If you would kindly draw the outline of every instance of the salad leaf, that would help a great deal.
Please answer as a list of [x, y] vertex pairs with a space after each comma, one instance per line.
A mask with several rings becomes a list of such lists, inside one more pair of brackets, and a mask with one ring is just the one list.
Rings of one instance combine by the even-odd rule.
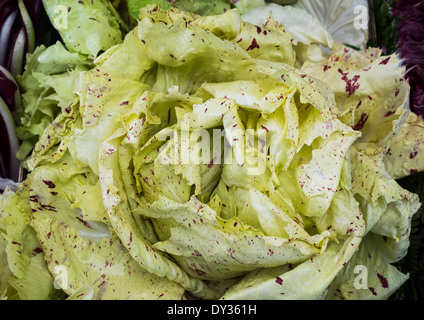
[[329, 59], [329, 55], [327, 50], [332, 48], [334, 41], [332, 36], [314, 16], [304, 10], [291, 6], [284, 6], [272, 3], [262, 6], [256, 7], [243, 15], [243, 20], [255, 25], [260, 26], [277, 23], [283, 26], [293, 37], [293, 43], [296, 54], [297, 65], [300, 66], [307, 61], [317, 63], [321, 63]]
[[[106, 50], [122, 41], [122, 35], [118, 21], [109, 8], [108, 1], [101, 0], [97, 1], [79, 1], [77, 2], [69, 0], [43, 0], [44, 6], [51, 22], [58, 31], [67, 48], [70, 52], [74, 52], [86, 55], [92, 59], [98, 56], [99, 53]], [[88, 32], [81, 32], [82, 29], [91, 31]]]
[[393, 138], [393, 142], [384, 159], [384, 162], [388, 172], [396, 179], [400, 179], [414, 174], [423, 171], [422, 164], [423, 166], [423, 149], [422, 147], [424, 139], [423, 133], [424, 121], [414, 113], [411, 113], [408, 117], [405, 124]]
[[[302, 69], [307, 73], [324, 80], [335, 95], [337, 105], [344, 111], [347, 123], [351, 120], [353, 129], [363, 132], [360, 141], [374, 143], [384, 148], [392, 137], [393, 133], [397, 132], [403, 125], [409, 113], [408, 103], [410, 88], [403, 76], [404, 68], [399, 68], [400, 59], [395, 55], [383, 56], [380, 49], [373, 48], [363, 51], [358, 51], [337, 43], [335, 44], [331, 58], [326, 63], [319, 65], [312, 65], [306, 62]], [[380, 108], [373, 107], [378, 104]], [[391, 74], [390, 78], [385, 75]], [[375, 82], [376, 77], [380, 80]]]
[[265, 24], [271, 15], [274, 20], [285, 27], [293, 36], [296, 44], [299, 42], [307, 45], [319, 43], [329, 48], [331, 48], [334, 41], [332, 36], [314, 16], [306, 11], [292, 6], [283, 6], [271, 3], [256, 8], [243, 15], [243, 20], [260, 26]]
[[[389, 299], [393, 293], [404, 283], [408, 280], [409, 276], [402, 273], [394, 266], [388, 263], [379, 254], [379, 249], [374, 241], [367, 236], [363, 241], [359, 249], [354, 255], [347, 265], [340, 272], [329, 288], [327, 299], [360, 300], [376, 300]], [[355, 286], [364, 288], [362, 290], [355, 290]], [[361, 282], [366, 280], [366, 284]]]
[[171, 2], [172, 5], [182, 11], [191, 12], [203, 16], [219, 15], [232, 8], [232, 6], [230, 2], [226, 0], [176, 0]]
[[8, 275], [7, 282], [10, 288], [6, 287], [2, 293], [14, 297], [15, 293], [19, 299], [26, 300], [40, 300], [53, 299], [59, 295], [53, 284], [52, 276], [47, 270], [43, 252], [40, 248], [40, 244], [37, 238], [37, 235], [28, 223], [31, 209], [23, 204], [28, 201], [26, 192], [18, 194], [6, 189], [1, 198], [1, 209], [0, 213], [1, 221], [0, 226], [1, 238], [6, 240], [4, 251], [7, 256], [7, 265], [4, 270]]
[[131, 16], [135, 19], [139, 19], [139, 17], [140, 9], [150, 4], [156, 4], [160, 5], [163, 9], [169, 9], [171, 5], [170, 1], [164, 0], [127, 0], [128, 9]]
[[[41, 239], [42, 247], [46, 253], [46, 260], [49, 270], [53, 274], [63, 270], [64, 274], [58, 273], [58, 285], [69, 295], [75, 294], [77, 290], [88, 285], [93, 289], [93, 299], [104, 299], [109, 300], [118, 297], [122, 299], [180, 299], [183, 293], [183, 289], [176, 284], [153, 275], [145, 270], [123, 249], [121, 240], [109, 225], [104, 223], [106, 215], [101, 200], [101, 192], [97, 177], [87, 168], [78, 167], [72, 160], [65, 156], [61, 161], [55, 164], [56, 170], [52, 171], [49, 167], [39, 166], [26, 181], [31, 189], [30, 194], [34, 200], [32, 207], [34, 212], [31, 224]], [[85, 202], [89, 197], [93, 200], [92, 204]], [[57, 261], [61, 262], [58, 266]]]
[[59, 113], [67, 108], [72, 102], [74, 97], [73, 88], [75, 80], [79, 72], [90, 66], [91, 62], [84, 56], [77, 53], [72, 53], [67, 50], [60, 41], [50, 47], [39, 46], [28, 60], [23, 74], [16, 77], [18, 83], [21, 88], [22, 96], [22, 103], [21, 107], [17, 109], [14, 115], [17, 123], [16, 133], [19, 139], [23, 141], [17, 156], [20, 160], [24, 160], [29, 154], [43, 132], [47, 127]]
[[263, 0], [231, 0], [231, 2], [239, 11], [242, 14], [249, 12], [252, 9], [265, 5], [265, 1]]

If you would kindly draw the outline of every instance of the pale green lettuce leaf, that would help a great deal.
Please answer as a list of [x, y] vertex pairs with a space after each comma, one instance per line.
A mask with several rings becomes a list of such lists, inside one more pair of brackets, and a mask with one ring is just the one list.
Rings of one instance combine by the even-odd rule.
[[[133, 155], [134, 159], [134, 171], [138, 177], [136, 181], [148, 201], [152, 202], [162, 195], [179, 202], [183, 203], [189, 200], [191, 191], [191, 186], [185, 177], [176, 173], [172, 164], [167, 165], [161, 164], [161, 158], [158, 158], [158, 150], [161, 146], [162, 148], [167, 135], [174, 135], [174, 131], [165, 129], [156, 135], [139, 150]], [[174, 145], [176, 137], [168, 140], [170, 147]]]
[[269, 153], [274, 156], [274, 165], [277, 172], [280, 170], [287, 170], [296, 152], [296, 149], [299, 143], [299, 138], [300, 134], [299, 129], [299, 116], [294, 97], [296, 90], [291, 90], [286, 93], [283, 103], [283, 108], [279, 108], [270, 115], [265, 118], [263, 117], [257, 121], [257, 128], [265, 129], [267, 132], [267, 137], [269, 145]]
[[424, 123], [423, 118], [418, 116], [414, 113], [411, 112], [408, 117], [405, 124], [395, 135], [389, 149], [387, 150], [384, 161], [385, 166], [388, 172], [393, 178], [398, 179], [406, 177], [418, 172], [424, 171]]
[[353, 129], [362, 132], [359, 142], [371, 142], [386, 146], [390, 143], [391, 138], [405, 122], [409, 112], [407, 101], [411, 89], [403, 77], [404, 68], [399, 67], [400, 62], [397, 56], [381, 56], [381, 49], [371, 49], [363, 51], [357, 51], [338, 43], [334, 46], [331, 58], [326, 62], [320, 65], [311, 65], [305, 64], [302, 69], [305, 73], [318, 78], [326, 82], [334, 94], [339, 108], [350, 115]]
[[330, 51], [334, 44], [334, 40], [332, 36], [314, 16], [304, 10], [291, 6], [284, 6], [274, 3], [268, 3], [264, 5], [253, 9], [242, 15], [244, 21], [254, 24], [261, 28], [265, 26], [278, 24], [282, 26], [286, 32], [292, 35], [292, 41], [296, 56], [296, 63], [300, 66], [307, 61], [311, 63], [319, 63], [328, 59]]
[[94, 291], [92, 287], [90, 285], [86, 284], [79, 288], [71, 295], [66, 299], [69, 300], [82, 300], [80, 301], [87, 300], [92, 300], [94, 296]]
[[284, 27], [289, 33], [293, 35], [293, 40], [295, 45], [301, 43], [305, 45], [318, 44], [331, 48], [334, 42], [334, 41], [331, 35], [318, 20], [309, 13], [305, 11], [292, 6], [284, 6], [273, 3], [269, 3], [267, 4], [256, 8], [243, 15], [243, 20], [259, 26], [261, 26], [274, 21]]
[[[349, 155], [351, 147], [360, 135], [342, 123], [337, 119], [329, 122], [322, 119], [318, 110], [311, 108], [302, 122], [299, 128], [299, 141], [294, 144], [293, 155], [291, 161], [285, 170], [277, 171], [277, 176], [278, 182], [274, 188], [285, 198], [291, 199], [291, 203], [294, 207], [296, 211], [310, 217], [323, 215], [329, 207], [336, 192], [339, 184], [342, 178], [342, 172], [345, 162]], [[285, 183], [289, 181], [292, 183]]]
[[8, 297], [9, 296], [8, 291], [10, 287], [8, 281], [9, 277], [13, 275], [12, 274], [8, 265], [7, 254], [6, 250], [7, 244], [7, 240], [2, 236], [0, 236], [0, 290], [0, 300], [2, 300]]
[[[67, 48], [71, 52], [77, 52], [87, 56], [93, 59], [97, 57], [99, 52], [108, 50], [111, 47], [122, 42], [122, 36], [119, 24], [117, 19], [113, 14], [109, 7], [110, 5], [108, 1], [101, 0], [95, 1], [80, 1], [76, 2], [71, 0], [43, 0], [44, 7], [52, 24], [58, 31]], [[81, 30], [89, 30], [89, 32], [85, 32]], [[60, 9], [64, 8], [64, 10], [57, 10]]]
[[265, 1], [263, 0], [240, 0], [236, 1], [231, 1], [238, 10], [243, 14], [255, 8], [265, 5]]
[[296, 52], [293, 46], [294, 38], [290, 32], [290, 30], [286, 30], [283, 26], [271, 19], [267, 21], [267, 23], [256, 25], [252, 23], [245, 22], [242, 30], [233, 41], [240, 45], [244, 49], [253, 57], [257, 59], [261, 59], [269, 61], [285, 63], [291, 65], [295, 65], [296, 61]]
[[[53, 218], [41, 214], [31, 223], [40, 235], [44, 235], [43, 246], [47, 250], [46, 260], [52, 272], [56, 277], [57, 284], [69, 295], [80, 298], [81, 291], [76, 291], [83, 286], [90, 286], [92, 290], [92, 300], [158, 300], [162, 299], [169, 300], [180, 300], [184, 292], [181, 287], [162, 278], [153, 275], [145, 270], [123, 249], [121, 239], [114, 234], [109, 237], [103, 237], [100, 242], [85, 241], [76, 230], [60, 223]], [[59, 265], [54, 263], [60, 261]]]
[[[152, 62], [143, 55], [143, 44], [138, 40], [137, 35], [132, 32], [129, 33], [121, 46], [112, 48], [97, 60], [97, 67], [89, 71], [79, 73], [75, 86], [75, 91], [79, 98], [79, 111], [81, 115], [77, 124], [73, 126], [68, 145], [69, 150], [78, 163], [89, 166], [98, 174], [98, 151], [102, 142], [119, 127], [118, 117], [129, 109], [132, 105], [149, 86], [139, 81], [141, 76], [152, 66]], [[127, 68], [122, 65], [123, 60], [127, 62], [131, 56], [132, 68]], [[82, 150], [91, 150], [91, 152], [86, 152]], [[121, 92], [127, 92], [123, 96]]]
[[[175, 9], [166, 13], [161, 13], [160, 18], [168, 24], [160, 24], [153, 22], [157, 18], [154, 14], [159, 15], [158, 11], [153, 12], [146, 10], [143, 14], [143, 18], [139, 23], [138, 35], [142, 42], [146, 44], [147, 57], [158, 64], [156, 75], [152, 84], [153, 90], [165, 92], [176, 85], [181, 93], [193, 93], [205, 82], [221, 82], [236, 79], [253, 79], [249, 68], [254, 64], [249, 54], [236, 44], [226, 39], [221, 39], [197, 24], [199, 17], [185, 16]], [[240, 17], [236, 15], [227, 13], [230, 19], [226, 20], [226, 24], [240, 24]], [[170, 44], [164, 47], [163, 43]], [[185, 21], [191, 21], [190, 25]], [[213, 69], [213, 73], [208, 72]]]
[[385, 300], [390, 298], [392, 294], [398, 290], [403, 283], [408, 280], [409, 275], [402, 273], [394, 266], [390, 264], [381, 256], [379, 247], [375, 243], [373, 239], [367, 236], [362, 241], [357, 251], [343, 269], [339, 273], [329, 287], [325, 298], [329, 300]]
[[232, 6], [230, 2], [226, 0], [174, 0], [170, 1], [164, 0], [127, 0], [128, 8], [131, 15], [134, 19], [139, 19], [140, 9], [144, 8], [150, 4], [155, 4], [160, 5], [162, 9], [169, 9], [171, 6], [177, 8], [182, 11], [194, 13], [203, 16], [219, 15], [223, 13], [232, 8]]
[[254, 228], [262, 231], [264, 235], [285, 238], [292, 238], [307, 239], [309, 236], [307, 232], [287, 215], [264, 194], [253, 188], [248, 189], [237, 187], [231, 189], [231, 193], [234, 199], [235, 205], [237, 212], [237, 217], [241, 222]]
[[48, 166], [38, 166], [29, 176], [26, 180], [30, 193], [32, 216], [29, 224], [36, 230], [44, 252], [46, 252], [45, 260], [50, 272], [55, 278], [55, 286], [60, 288], [69, 295], [73, 295], [82, 286], [89, 285], [93, 290], [93, 299], [99, 300], [122, 299], [180, 299], [183, 293], [183, 289], [175, 284], [153, 275], [145, 270], [123, 249], [121, 240], [117, 237], [109, 223], [102, 199], [102, 194], [98, 178], [88, 167], [79, 167], [74, 163], [67, 152], [61, 160]]
[[[284, 237], [272, 236], [267, 236], [260, 230], [251, 225], [246, 233], [244, 229], [251, 224], [243, 222], [242, 212], [237, 219], [227, 221], [220, 219], [210, 207], [193, 197], [186, 204], [180, 204], [163, 197], [153, 203], [137, 207], [133, 212], [155, 219], [156, 228], [161, 230], [163, 240], [153, 245], [157, 249], [169, 253], [194, 277], [205, 279], [228, 279], [241, 275], [247, 271], [263, 267], [271, 267], [288, 263], [294, 263], [303, 261], [316, 254], [325, 246], [327, 236], [326, 232], [315, 237], [301, 232], [301, 228], [281, 212], [275, 217], [285, 229], [278, 231], [279, 235], [283, 232]], [[256, 207], [252, 209], [261, 221], [267, 223], [266, 215], [274, 215], [273, 210], [278, 209], [263, 195], [261, 202], [269, 207], [263, 212]], [[260, 193], [252, 189], [247, 204], [255, 204], [257, 197]], [[268, 232], [273, 233], [270, 225], [261, 225]]]
[[155, 249], [143, 232], [146, 226], [139, 228], [138, 221], [132, 216], [132, 211], [134, 204], [126, 193], [119, 190], [125, 190], [125, 181], [120, 174], [119, 167], [119, 154], [118, 149], [121, 142], [125, 136], [125, 131], [121, 130], [117, 130], [117, 132], [102, 144], [100, 153], [99, 164], [99, 176], [101, 184], [104, 205], [113, 228], [132, 257], [148, 271], [160, 277], [165, 277], [170, 281], [174, 283], [180, 284], [183, 288], [200, 297], [209, 298], [216, 298], [217, 293], [208, 288], [206, 284], [199, 280], [191, 277], [177, 264], [171, 260], [164, 254]]
[[[225, 293], [222, 299], [227, 300], [265, 299], [270, 300], [297, 300], [324, 299], [327, 293], [328, 286], [334, 281], [340, 271], [344, 269], [346, 264], [356, 252], [360, 243], [365, 230], [365, 224], [357, 202], [349, 190], [349, 186], [343, 186], [335, 195], [331, 206], [324, 216], [314, 219], [318, 230], [324, 230], [331, 234], [330, 238], [337, 237], [337, 241], [330, 241], [322, 252], [301, 263], [294, 263], [272, 268], [266, 268], [253, 271], [246, 276], [237, 284]], [[349, 175], [348, 171], [344, 175]]]
[[75, 100], [49, 124], [43, 132], [33, 148], [32, 152], [29, 157], [27, 157], [23, 163], [26, 168], [31, 171], [38, 165], [41, 163], [53, 163], [62, 158], [67, 150], [67, 146], [70, 138], [70, 133], [73, 125], [79, 117], [78, 101]]
[[161, 6], [161, 8], [165, 9], [169, 9], [171, 5], [169, 1], [165, 0], [127, 0], [128, 9], [131, 16], [135, 19], [139, 19], [140, 9], [150, 4], [157, 4]]
[[360, 240], [356, 237], [352, 236], [349, 240], [336, 244], [335, 242], [329, 243], [324, 253], [315, 256], [299, 264], [288, 264], [273, 268], [266, 268], [253, 271], [247, 275], [238, 283], [229, 289], [220, 299], [225, 300], [320, 300], [325, 298], [326, 290], [343, 266], [349, 260], [356, 249]]
[[179, 9], [183, 11], [192, 12], [204, 16], [217, 15], [222, 14], [226, 11], [232, 8], [232, 6], [230, 2], [226, 0], [177, 0], [172, 3], [172, 5]]
[[21, 148], [18, 153], [18, 159], [23, 160], [29, 155], [38, 139], [53, 120], [73, 102], [74, 98], [73, 87], [79, 72], [87, 69], [91, 64], [85, 57], [77, 53], [70, 53], [59, 41], [57, 43], [47, 48], [44, 46], [37, 47], [35, 51], [29, 58], [22, 75], [17, 76], [17, 80], [22, 89], [22, 107], [16, 111], [17, 125], [16, 131], [17, 135], [23, 142]]
[[410, 221], [421, 205], [418, 196], [402, 188], [387, 172], [384, 166], [384, 153], [375, 148], [373, 145], [359, 144], [354, 149], [352, 156], [352, 191], [359, 202], [367, 225], [366, 232], [371, 232], [377, 235], [374, 240], [385, 260], [391, 263], [398, 261], [406, 255], [410, 242], [409, 237], [411, 230]]
[[[88, 216], [78, 207], [77, 196], [84, 192], [90, 191], [95, 192], [94, 196], [101, 194], [92, 189], [88, 189], [85, 185], [95, 185], [98, 178], [86, 167], [79, 167], [73, 162], [68, 153], [66, 153], [60, 160], [53, 164], [38, 166], [27, 179], [30, 189], [31, 205], [34, 217], [39, 213], [51, 214], [55, 212], [55, 219], [69, 227], [78, 231], [84, 239], [94, 241], [100, 241], [103, 237], [108, 237], [110, 232], [107, 226], [101, 220], [99, 224], [96, 219], [92, 222], [83, 220], [84, 216]], [[89, 193], [86, 198], [93, 197]], [[91, 212], [89, 217], [96, 213]]]
[[267, 78], [269, 79], [246, 81], [236, 81], [216, 83], [204, 83], [201, 88], [203, 90], [216, 98], [227, 99], [234, 100], [237, 105], [246, 109], [258, 111], [262, 113], [271, 114], [278, 108], [280, 107], [285, 98], [285, 95], [290, 89], [276, 80]]
[[[35, 231], [29, 224], [31, 209], [28, 204], [30, 200], [28, 192], [25, 186], [21, 186], [17, 194], [7, 189], [1, 196], [0, 210], [0, 236], [6, 240], [5, 246], [5, 253], [2, 254], [3, 259], [2, 264], [7, 263], [3, 272], [4, 272], [2, 280], [2, 295], [9, 299], [30, 300], [47, 300], [54, 299], [60, 295], [59, 291], [53, 286], [53, 279], [46, 266], [44, 258], [44, 254]], [[3, 282], [7, 279], [8, 287]]]

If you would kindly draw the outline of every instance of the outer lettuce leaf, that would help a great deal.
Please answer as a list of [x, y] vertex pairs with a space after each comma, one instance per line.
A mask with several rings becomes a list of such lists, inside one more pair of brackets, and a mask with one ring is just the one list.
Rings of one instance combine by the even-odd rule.
[[[21, 186], [19, 195], [7, 189], [1, 196], [0, 226], [1, 237], [6, 240], [5, 247], [5, 253], [2, 254], [3, 258], [2, 264], [6, 264], [2, 275], [2, 295], [9, 299], [32, 300], [47, 300], [54, 299], [60, 295], [58, 291], [53, 285], [53, 279], [46, 266], [43, 253], [35, 231], [29, 224], [31, 210], [28, 204], [30, 200], [27, 191], [24, 191]], [[8, 288], [3, 281], [6, 280], [10, 287]]]
[[242, 279], [239, 283], [226, 292], [222, 299], [235, 299], [239, 300], [252, 299], [261, 299], [274, 300], [285, 299], [289, 300], [310, 299], [324, 299], [326, 295], [328, 286], [332, 283], [338, 274], [355, 253], [360, 245], [365, 228], [365, 224], [359, 209], [358, 204], [347, 189], [343, 189], [336, 194], [332, 205], [326, 215], [316, 221], [319, 229], [326, 230], [337, 235], [338, 243], [330, 241], [324, 251], [299, 264], [289, 264], [274, 268], [267, 268], [253, 271]]
[[409, 112], [409, 108], [407, 102], [410, 89], [403, 76], [404, 68], [399, 67], [399, 60], [395, 55], [387, 56], [381, 56], [381, 49], [371, 49], [363, 51], [356, 51], [338, 43], [334, 46], [332, 55], [326, 63], [319, 65], [310, 65], [306, 63], [302, 69], [305, 73], [309, 74], [325, 81], [335, 95], [337, 105], [343, 110], [345, 123], [349, 124], [356, 130], [362, 133], [360, 141], [376, 143], [383, 147], [388, 145], [393, 135], [405, 122]]
[[252, 272], [246, 276], [238, 283], [226, 292], [221, 299], [228, 300], [320, 300], [325, 298], [326, 291], [331, 282], [342, 268], [345, 263], [349, 260], [356, 249], [359, 241], [357, 237], [353, 237], [350, 241], [347, 240], [339, 244], [333, 243], [329, 244], [324, 253], [316, 256], [300, 264], [293, 265], [289, 264], [274, 268], [260, 269]]
[[331, 35], [316, 18], [309, 13], [305, 11], [292, 6], [282, 6], [274, 3], [270, 3], [254, 9], [243, 15], [243, 20], [259, 26], [265, 25], [270, 18], [283, 26], [294, 38], [294, 45], [301, 43], [305, 45], [317, 44], [321, 44], [331, 49], [334, 41]]
[[[352, 192], [358, 202], [366, 224], [364, 243], [359, 246], [359, 250], [348, 264], [347, 268], [340, 273], [331, 285], [327, 299], [386, 299], [409, 277], [397, 271], [391, 264], [398, 261], [406, 255], [409, 245], [410, 221], [420, 206], [418, 196], [400, 187], [395, 180], [397, 170], [407, 175], [414, 172], [405, 172], [397, 160], [390, 156], [392, 147], [399, 154], [404, 154], [411, 146], [400, 142], [399, 138], [415, 134], [415, 126], [405, 124], [411, 120], [408, 103], [410, 87], [403, 79], [403, 71], [396, 56], [381, 56], [380, 49], [372, 49], [364, 51], [356, 51], [336, 43], [329, 61], [321, 65], [305, 64], [302, 69], [307, 73], [324, 80], [335, 94], [335, 98], [343, 113], [341, 120], [362, 134], [352, 149]], [[362, 288], [353, 288], [355, 277], [354, 268], [358, 265], [363, 265], [369, 273], [368, 283]], [[419, 152], [419, 139], [415, 139], [413, 149], [418, 148], [418, 152], [411, 151], [415, 157]], [[413, 157], [402, 166], [407, 167], [413, 165]], [[378, 269], [378, 275], [370, 271]], [[333, 81], [339, 77], [342, 81]], [[376, 76], [382, 79], [376, 82]], [[395, 175], [389, 174], [388, 170]]]
[[391, 263], [398, 261], [406, 255], [409, 244], [410, 224], [412, 217], [420, 207], [418, 196], [402, 188], [387, 172], [384, 166], [384, 153], [375, 149], [374, 145], [358, 144], [353, 151], [352, 172], [352, 191], [359, 202], [367, 225], [366, 233], [371, 232], [379, 235], [379, 252], [383, 255], [385, 260]]
[[[122, 250], [122, 241], [114, 234], [98, 243], [84, 240], [76, 230], [60, 223], [49, 217], [37, 217], [33, 223], [39, 234], [45, 235], [43, 248], [61, 248], [45, 256], [52, 272], [64, 270], [64, 274], [59, 274], [57, 280], [67, 294], [79, 298], [82, 287], [91, 286], [93, 300], [157, 300], [162, 299], [171, 300], [175, 299], [179, 300], [184, 292], [182, 288], [175, 284], [153, 275], [142, 268], [126, 251]], [[65, 261], [56, 266], [54, 261]], [[48, 237], [49, 232], [53, 235]], [[63, 269], [54, 269], [58, 267]]]
[[177, 0], [172, 3], [172, 5], [182, 11], [191, 12], [203, 16], [217, 15], [222, 14], [226, 11], [232, 8], [232, 6], [230, 2], [226, 0]]
[[406, 177], [418, 172], [424, 171], [424, 123], [423, 118], [418, 116], [414, 113], [410, 113], [405, 124], [396, 134], [393, 138], [392, 143], [385, 156], [384, 161], [385, 166], [388, 172], [393, 178], [398, 179]]
[[127, 0], [128, 6], [129, 11], [131, 16], [135, 19], [139, 19], [139, 14], [141, 9], [149, 5], [155, 4], [160, 5], [162, 9], [169, 9], [171, 6], [185, 12], [189, 12], [204, 16], [218, 15], [222, 14], [233, 7], [230, 1], [224, 0], [174, 0], [170, 1], [166, 0]]
[[[77, 52], [87, 56], [92, 59], [96, 58], [101, 51], [105, 51], [115, 45], [121, 43], [122, 39], [122, 35], [118, 21], [110, 9], [111, 4], [107, 1], [102, 0], [94, 1], [80, 1], [76, 2], [71, 0], [43, 0], [43, 4], [52, 24], [58, 31], [67, 48], [71, 52]], [[67, 10], [67, 14], [60, 11], [60, 17], [57, 10], [61, 6]], [[81, 29], [86, 30], [90, 32], [81, 32]]]
[[18, 82], [22, 89], [22, 106], [16, 111], [17, 125], [16, 131], [19, 139], [24, 140], [18, 154], [18, 158], [23, 161], [32, 150], [35, 144], [44, 131], [61, 111], [63, 111], [72, 103], [74, 98], [73, 87], [79, 72], [84, 70], [90, 66], [90, 62], [83, 56], [77, 53], [70, 53], [59, 41], [55, 44], [47, 48], [43, 46], [37, 47], [35, 51], [30, 57], [25, 67], [25, 72], [21, 75], [17, 77]]
[[80, 115], [76, 99], [70, 105], [53, 120], [43, 132], [39, 139], [36, 143], [30, 156], [23, 162], [26, 168], [30, 171], [34, 170], [35, 167], [41, 163], [53, 163], [59, 160], [67, 150], [67, 146], [70, 138], [70, 133], [73, 125], [77, 120]]
[[285, 30], [293, 36], [293, 43], [296, 54], [297, 65], [301, 66], [306, 61], [313, 63], [321, 63], [329, 58], [329, 49], [331, 49], [334, 43], [333, 37], [314, 16], [307, 12], [293, 6], [282, 6], [274, 3], [270, 3], [251, 10], [243, 15], [243, 20], [261, 27], [270, 24], [278, 23], [283, 26]]
[[99, 170], [104, 205], [113, 228], [132, 257], [148, 271], [160, 277], [165, 277], [171, 281], [179, 284], [185, 289], [196, 295], [205, 298], [216, 298], [217, 294], [212, 289], [208, 289], [206, 284], [201, 281], [191, 277], [178, 265], [173, 261], [167, 258], [166, 254], [161, 253], [151, 246], [149, 239], [143, 234], [143, 230], [149, 226], [143, 226], [139, 228], [137, 220], [132, 216], [130, 200], [126, 194], [119, 190], [125, 190], [124, 182], [120, 174], [118, 147], [124, 136], [125, 132], [118, 130], [115, 134], [102, 144], [99, 162], [100, 166], [100, 172]]
[[169, 1], [165, 0], [127, 0], [128, 9], [130, 14], [134, 19], [138, 19], [139, 17], [140, 9], [150, 4], [156, 4], [161, 6], [161, 8], [165, 9], [169, 9], [171, 5]]
[[[77, 162], [91, 167], [94, 172], [98, 173], [98, 151], [102, 142], [115, 131], [119, 124], [116, 118], [131, 107], [134, 102], [148, 87], [140, 81], [140, 77], [152, 66], [152, 62], [145, 58], [142, 42], [135, 40], [136, 34], [132, 32], [126, 36], [125, 42], [121, 46], [112, 48], [96, 60], [97, 67], [88, 71], [79, 73], [79, 78], [76, 82], [75, 91], [79, 98], [80, 120], [72, 130], [68, 145], [69, 150]], [[132, 62], [132, 68], [124, 67], [123, 62], [127, 62], [130, 58]], [[93, 150], [88, 153], [82, 150]], [[123, 96], [121, 92], [127, 92]]]
[[[177, 86], [181, 93], [194, 93], [205, 81], [212, 82], [220, 82], [224, 80], [243, 79], [252, 79], [250, 68], [254, 64], [249, 54], [236, 44], [230, 41], [240, 30], [241, 22], [240, 16], [234, 11], [227, 12], [220, 20], [223, 24], [216, 25], [212, 32], [206, 30], [214, 20], [205, 20], [204, 18], [180, 12], [176, 8], [165, 12], [154, 7], [149, 9], [145, 9], [139, 14], [142, 18], [139, 24], [138, 34], [142, 42], [146, 44], [147, 55], [149, 59], [155, 61], [159, 64], [156, 78], [152, 85], [154, 90], [165, 92], [173, 86]], [[159, 18], [167, 24], [160, 25], [155, 23]], [[224, 39], [219, 38], [214, 34], [222, 35]], [[212, 68], [215, 73], [209, 73]], [[162, 45], [167, 42], [169, 46]], [[233, 71], [237, 68], [238, 72]]]
[[[238, 219], [228, 221], [222, 220], [206, 205], [193, 198], [185, 204], [179, 204], [162, 197], [153, 204], [136, 208], [135, 212], [151, 218], [157, 219], [157, 230], [170, 230], [170, 235], [162, 235], [160, 238], [170, 236], [166, 241], [156, 243], [154, 247], [162, 251], [169, 253], [194, 277], [216, 280], [231, 278], [241, 275], [246, 271], [263, 267], [271, 267], [289, 263], [301, 262], [320, 251], [321, 246], [325, 247], [327, 235], [325, 233], [320, 236], [311, 237], [289, 218], [284, 216], [283, 212], [272, 212], [277, 209], [263, 194], [259, 203], [267, 205], [266, 209], [253, 208], [252, 212], [264, 223], [271, 223], [268, 216], [277, 215], [277, 220], [282, 228], [273, 233], [270, 229], [274, 226], [266, 225], [259, 226], [270, 236], [264, 235], [259, 229], [255, 231], [255, 224], [243, 218], [243, 213], [239, 211]], [[245, 203], [254, 205], [260, 193], [251, 188], [249, 197]], [[249, 225], [253, 227], [251, 232], [243, 232], [243, 225]], [[254, 219], [247, 211], [246, 214], [247, 219]], [[296, 234], [296, 239], [291, 241], [287, 239], [293, 239]], [[234, 228], [238, 224], [242, 225]]]
[[400, 272], [397, 268], [390, 264], [381, 257], [379, 249], [371, 237], [367, 237], [362, 241], [358, 250], [347, 264], [339, 273], [329, 287], [328, 293], [325, 298], [331, 300], [382, 300], [387, 299], [410, 277]]
[[418, 196], [404, 189], [387, 173], [383, 162], [384, 154], [371, 144], [358, 144], [353, 148], [352, 161], [352, 191], [359, 204], [360, 209], [366, 222], [365, 235], [358, 250], [344, 268], [330, 285], [326, 299], [349, 299], [353, 300], [362, 299], [388, 299], [410, 276], [402, 273], [391, 264], [400, 260], [406, 255], [409, 246], [410, 224], [412, 218], [420, 206]]
[[123, 249], [121, 239], [117, 237], [107, 220], [107, 216], [101, 200], [102, 195], [98, 178], [88, 167], [78, 167], [72, 160], [68, 153], [58, 162], [48, 166], [38, 166], [29, 176], [26, 181], [30, 192], [31, 205], [33, 213], [30, 224], [37, 232], [44, 252], [46, 252], [45, 259], [51, 274], [55, 276], [55, 285], [62, 288], [68, 295], [72, 295], [83, 286], [90, 286], [93, 290], [93, 299], [99, 300], [120, 299], [180, 299], [183, 292], [182, 288], [175, 284], [153, 275], [145, 270]]
[[263, 0], [239, 0], [235, 1], [231, 1], [234, 5], [240, 12], [242, 14], [246, 13], [255, 8], [265, 5], [265, 1]]
[[296, 61], [296, 53], [293, 49], [292, 43], [294, 39], [290, 33], [290, 30], [286, 31], [281, 25], [270, 19], [266, 24], [264, 24], [260, 27], [250, 23], [245, 23], [241, 32], [233, 41], [237, 43], [253, 57], [257, 59], [261, 59], [269, 61], [285, 63], [294, 66]]

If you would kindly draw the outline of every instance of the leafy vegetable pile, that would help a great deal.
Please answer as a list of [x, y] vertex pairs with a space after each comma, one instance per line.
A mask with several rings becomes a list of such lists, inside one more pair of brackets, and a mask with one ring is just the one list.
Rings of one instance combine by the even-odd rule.
[[[409, 111], [410, 86], [403, 77], [405, 69], [396, 55], [383, 55], [380, 49], [355, 50], [333, 39], [329, 33], [313, 24], [302, 32], [293, 25], [282, 26], [267, 11], [262, 24], [252, 24], [240, 14], [240, 8], [231, 8], [218, 15], [199, 15], [172, 7], [149, 5], [140, 9], [138, 25], [125, 33], [128, 24], [108, 2], [43, 1], [53, 25], [57, 16], [53, 7], [63, 5], [67, 8], [69, 28], [58, 29], [63, 41], [50, 46], [39, 46], [29, 58], [23, 75], [17, 78], [23, 91], [22, 121], [17, 131], [23, 141], [19, 154], [29, 174], [16, 192], [7, 188], [0, 198], [0, 294], [8, 299], [388, 299], [409, 277], [393, 266], [408, 253], [411, 220], [421, 205], [418, 196], [401, 187], [396, 180], [423, 170], [420, 130], [424, 119]], [[77, 30], [92, 23], [91, 34]], [[295, 14], [306, 14], [298, 7]]]

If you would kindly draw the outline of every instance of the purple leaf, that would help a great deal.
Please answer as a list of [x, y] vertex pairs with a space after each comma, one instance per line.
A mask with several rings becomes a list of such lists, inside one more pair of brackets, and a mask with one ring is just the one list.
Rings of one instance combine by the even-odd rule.
[[424, 33], [418, 30], [424, 30], [424, 2], [420, 0], [399, 0], [394, 6], [391, 13], [397, 18], [398, 40], [398, 49], [400, 56], [403, 60], [403, 64], [407, 70], [405, 76], [411, 86], [411, 110], [417, 114], [424, 116]]

